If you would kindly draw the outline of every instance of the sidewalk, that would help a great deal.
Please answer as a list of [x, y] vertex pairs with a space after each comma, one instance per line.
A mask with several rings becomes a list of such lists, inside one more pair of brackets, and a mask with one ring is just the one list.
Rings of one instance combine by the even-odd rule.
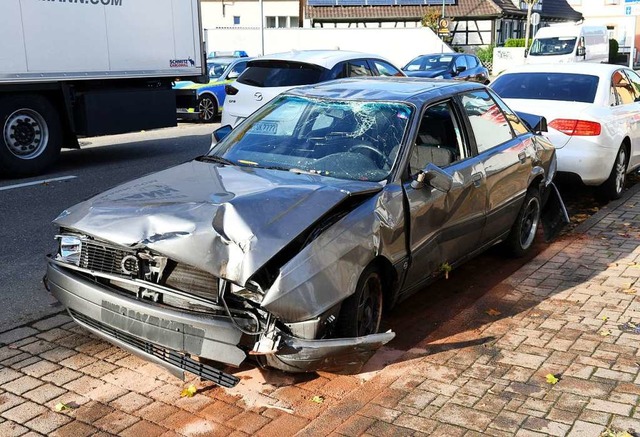
[[[382, 349], [368, 364], [368, 372], [353, 376], [328, 374], [292, 375], [250, 368], [235, 373], [243, 379], [237, 388], [226, 390], [192, 378], [184, 383], [157, 367], [136, 358], [87, 334], [63, 314], [0, 334], [0, 436], [47, 435], [73, 436], [115, 434], [125, 436], [218, 435], [223, 436], [350, 435], [519, 436], [597, 436], [606, 431], [640, 433], [640, 327], [640, 280], [640, 184], [635, 185], [620, 202], [610, 204], [580, 226], [573, 235], [556, 242], [484, 296], [476, 304], [437, 329], [407, 352]], [[180, 397], [181, 390], [193, 383], [199, 390], [193, 397]], [[59, 402], [72, 407], [66, 411], [54, 411]], [[553, 375], [559, 380], [552, 385], [546, 375]], [[452, 336], [443, 336], [442, 332], [458, 332]]]

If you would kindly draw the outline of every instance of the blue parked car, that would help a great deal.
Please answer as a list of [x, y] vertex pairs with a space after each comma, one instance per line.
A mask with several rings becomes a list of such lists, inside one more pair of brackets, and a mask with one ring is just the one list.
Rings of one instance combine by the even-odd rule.
[[442, 79], [452, 79], [470, 81], [481, 83], [485, 85], [489, 83], [489, 73], [487, 69], [476, 56], [462, 53], [442, 53], [438, 54], [430, 54], [418, 56], [402, 68], [403, 71], [407, 76]]
[[200, 84], [189, 81], [182, 81], [178, 82], [174, 85], [174, 89], [179, 90], [196, 90], [197, 94], [197, 108], [178, 108], [178, 117], [191, 119], [196, 118], [203, 122], [210, 123], [219, 113], [222, 109], [226, 94], [224, 86], [231, 83], [245, 70], [248, 61], [252, 58], [246, 57], [230, 57], [221, 57], [209, 58], [207, 61], [207, 67], [210, 80], [208, 84]]

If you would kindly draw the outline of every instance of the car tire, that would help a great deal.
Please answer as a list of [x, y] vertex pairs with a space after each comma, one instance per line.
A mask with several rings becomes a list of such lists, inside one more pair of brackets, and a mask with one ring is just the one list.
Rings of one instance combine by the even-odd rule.
[[206, 94], [199, 97], [197, 102], [198, 104], [198, 110], [200, 114], [200, 121], [204, 123], [212, 123], [218, 114], [218, 107], [217, 103], [213, 97]]
[[624, 186], [626, 181], [626, 174], [628, 162], [627, 149], [623, 144], [618, 151], [609, 178], [599, 187], [600, 191], [600, 197], [604, 200], [613, 200], [618, 199], [621, 197], [624, 190]]
[[382, 317], [383, 305], [383, 282], [381, 277], [377, 270], [372, 266], [368, 266], [361, 275], [358, 282], [355, 293], [347, 298], [342, 304], [336, 326], [336, 337], [341, 338], [356, 337], [373, 334], [377, 333], [380, 327]]
[[36, 175], [42, 172], [56, 161], [60, 152], [62, 140], [62, 130], [59, 116], [56, 110], [49, 100], [41, 96], [35, 95], [22, 95], [0, 98], [0, 174], [12, 177], [20, 177]]
[[523, 204], [513, 225], [506, 241], [506, 245], [510, 253], [517, 257], [522, 257], [529, 251], [534, 244], [538, 227], [540, 223], [541, 211], [541, 200], [538, 190], [534, 188], [529, 188], [526, 194]]

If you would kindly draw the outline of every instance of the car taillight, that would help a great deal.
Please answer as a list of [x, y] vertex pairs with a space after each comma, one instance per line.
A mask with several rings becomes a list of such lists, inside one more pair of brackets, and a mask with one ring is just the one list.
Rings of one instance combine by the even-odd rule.
[[235, 95], [238, 93], [238, 89], [237, 89], [231, 85], [226, 85], [225, 87], [225, 91], [227, 95]]
[[601, 124], [596, 122], [582, 120], [568, 119], [555, 119], [547, 125], [569, 136], [597, 136], [601, 134]]

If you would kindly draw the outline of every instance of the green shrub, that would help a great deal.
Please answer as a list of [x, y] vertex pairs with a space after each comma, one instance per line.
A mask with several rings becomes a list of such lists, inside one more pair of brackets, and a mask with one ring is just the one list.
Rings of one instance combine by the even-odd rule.
[[616, 63], [618, 56], [619, 47], [619, 43], [614, 39], [609, 39], [609, 60], [608, 62], [612, 64]]
[[[510, 38], [505, 41], [504, 47], [525, 47], [525, 38]], [[529, 40], [529, 45], [531, 45], [532, 41], [532, 37]]]
[[490, 44], [488, 47], [484, 48], [480, 48], [476, 51], [476, 55], [481, 62], [486, 65], [488, 64], [486, 63], [492, 63], [493, 59], [493, 50], [495, 46], [494, 44]]

